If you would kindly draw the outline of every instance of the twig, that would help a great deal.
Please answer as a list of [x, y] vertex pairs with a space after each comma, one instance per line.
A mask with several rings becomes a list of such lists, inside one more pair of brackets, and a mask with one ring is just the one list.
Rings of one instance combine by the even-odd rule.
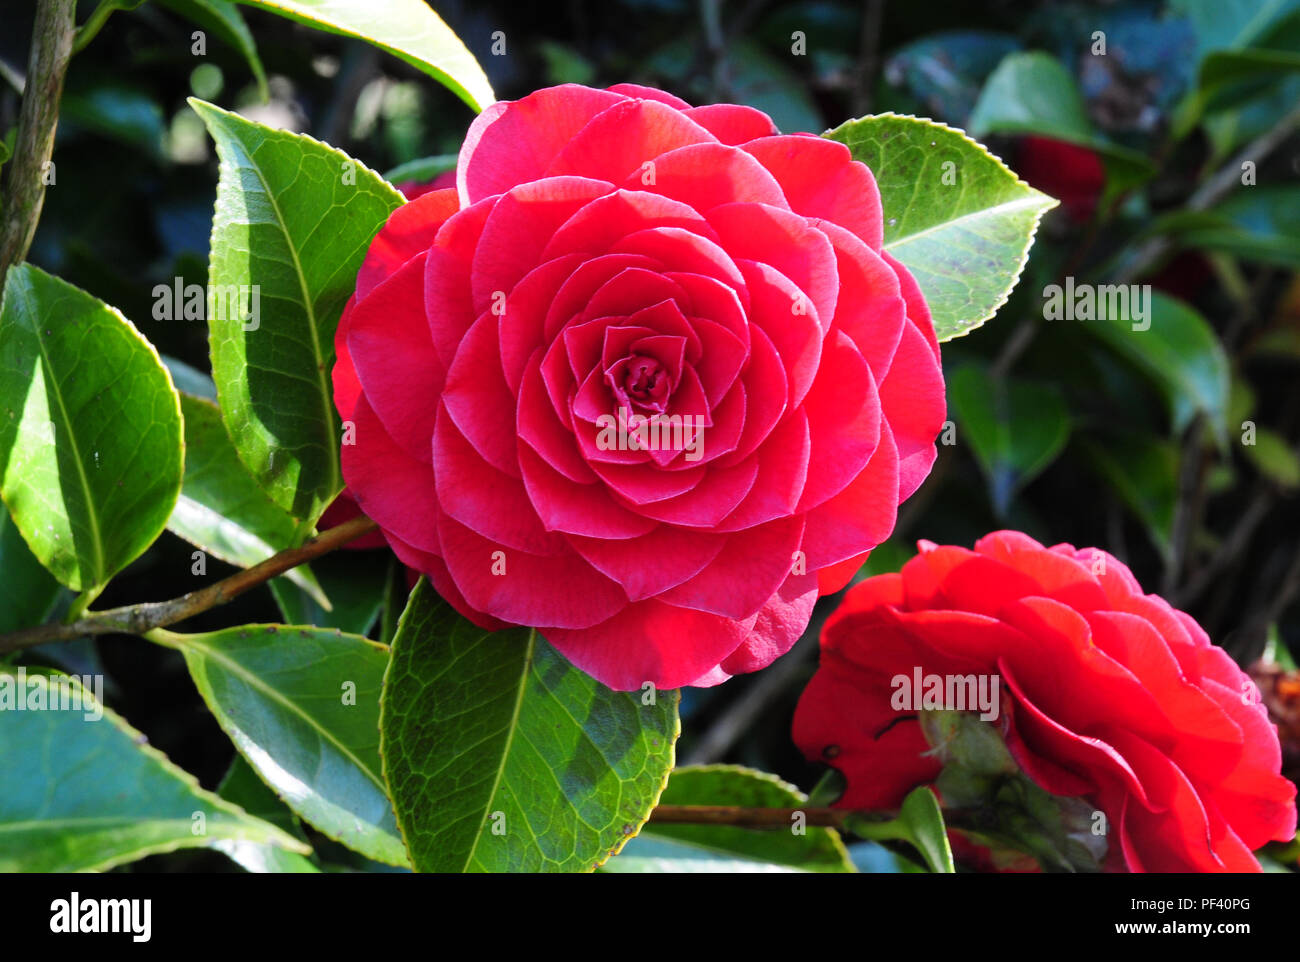
[[[1204, 182], [1189, 198], [1183, 209], [1191, 211], [1202, 211], [1210, 208], [1240, 183], [1242, 163], [1252, 161], [1258, 165], [1269, 154], [1286, 140], [1300, 125], [1300, 106], [1296, 106], [1274, 126], [1249, 144], [1216, 174]], [[1115, 283], [1127, 283], [1145, 273], [1166, 254], [1173, 242], [1167, 235], [1149, 241], [1140, 248], [1126, 268], [1122, 269], [1115, 278]]]
[[75, 30], [75, 0], [40, 0], [36, 12], [26, 81], [13, 157], [6, 167], [3, 208], [0, 212], [0, 283], [4, 280], [9, 268], [26, 257], [37, 227], [45, 193], [44, 175], [52, 155], [63, 83], [70, 58]]
[[1184, 567], [1191, 537], [1200, 518], [1208, 466], [1202, 447], [1205, 419], [1203, 413], [1196, 416], [1185, 432], [1170, 548], [1163, 576], [1162, 592], [1166, 597], [1173, 592], [1179, 581]]
[[[649, 816], [649, 823], [668, 824], [722, 825], [749, 829], [790, 830], [799, 816], [803, 826], [832, 828], [861, 836], [888, 839], [897, 838], [898, 811], [841, 809], [825, 807], [772, 808], [717, 805], [678, 805], [664, 804], [656, 807]], [[968, 829], [978, 824], [981, 813], [965, 809], [948, 809], [944, 811], [944, 823], [950, 828]]]
[[1179, 591], [1175, 592], [1172, 600], [1180, 607], [1186, 608], [1195, 601], [1246, 548], [1256, 529], [1272, 508], [1275, 497], [1270, 485], [1260, 483], [1245, 510], [1230, 533], [1207, 563], [1196, 572]]
[[0, 635], [0, 654], [50, 642], [70, 640], [90, 635], [121, 633], [139, 635], [156, 628], [169, 626], [222, 604], [286, 571], [342, 546], [375, 529], [376, 523], [361, 515], [331, 528], [297, 548], [287, 549], [256, 565], [206, 587], [169, 601], [145, 603], [90, 613], [71, 623], [53, 623]]
[[703, 28], [708, 54], [712, 64], [711, 80], [712, 86], [712, 96], [715, 101], [726, 100], [730, 95], [730, 77], [726, 43], [721, 20], [721, 10], [722, 0], [702, 0], [701, 9]]
[[683, 764], [698, 765], [714, 763], [721, 759], [731, 748], [768, 710], [772, 702], [791, 689], [799, 675], [807, 669], [808, 655], [817, 650], [816, 631], [809, 631], [811, 641], [803, 642], [760, 674], [753, 684], [712, 723], [703, 736], [687, 754]]
[[860, 60], [853, 105], [853, 115], [859, 117], [868, 113], [871, 107], [872, 95], [871, 85], [878, 71], [879, 59], [879, 44], [883, 11], [883, 0], [864, 0], [860, 41]]

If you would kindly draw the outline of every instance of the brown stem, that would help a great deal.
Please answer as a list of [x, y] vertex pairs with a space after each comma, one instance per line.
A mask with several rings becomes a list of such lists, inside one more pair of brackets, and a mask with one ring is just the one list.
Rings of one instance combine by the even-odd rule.
[[870, 111], [872, 99], [872, 84], [875, 80], [879, 65], [880, 35], [884, 4], [882, 0], [864, 0], [860, 33], [860, 52], [858, 72], [855, 84], [853, 111], [853, 116], [862, 117]]
[[[1242, 164], [1248, 160], [1261, 165], [1265, 157], [1284, 142], [1300, 125], [1300, 106], [1296, 106], [1267, 131], [1248, 145], [1213, 176], [1207, 180], [1190, 196], [1183, 209], [1190, 211], [1207, 210], [1241, 184]], [[1126, 268], [1121, 270], [1115, 279], [1116, 283], [1129, 283], [1146, 273], [1172, 248], [1173, 242], [1167, 235], [1148, 240], [1137, 252]]]
[[739, 806], [659, 805], [651, 813], [649, 822], [664, 824], [693, 824], [726, 825], [748, 828], [790, 829], [796, 815], [801, 813], [807, 826], [843, 828], [847, 819], [868, 814], [879, 816], [879, 812], [864, 813], [851, 810], [824, 808], [752, 808]]
[[286, 571], [342, 546], [375, 529], [376, 523], [361, 515], [329, 529], [297, 548], [285, 550], [258, 564], [206, 587], [169, 601], [145, 603], [90, 613], [69, 624], [54, 623], [0, 635], [0, 654], [49, 642], [71, 640], [89, 635], [121, 633], [139, 635], [156, 628], [169, 626], [224, 603]]
[[44, 200], [46, 167], [52, 156], [61, 94], [75, 34], [75, 0], [40, 0], [36, 12], [31, 49], [13, 156], [7, 165], [0, 218], [0, 283], [4, 278], [9, 268], [26, 257], [36, 230]]

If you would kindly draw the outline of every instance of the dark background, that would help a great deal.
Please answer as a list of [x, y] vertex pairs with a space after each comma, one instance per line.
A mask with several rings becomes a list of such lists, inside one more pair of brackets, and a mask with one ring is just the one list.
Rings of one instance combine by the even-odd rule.
[[[649, 82], [698, 103], [732, 99], [768, 110], [783, 131], [819, 131], [865, 113], [893, 110], [963, 125], [988, 72], [1012, 49], [1041, 49], [1056, 55], [1077, 78], [1098, 131], [1156, 161], [1156, 177], [1112, 203], [1097, 203], [1099, 168], [1093, 154], [1029, 138], [988, 138], [989, 147], [1034, 184], [1064, 201], [1045, 221], [1016, 295], [983, 329], [943, 347], [946, 373], [964, 365], [1003, 365], [1027, 383], [1050, 385], [1067, 410], [1069, 438], [1042, 472], [1011, 495], [982, 469], [965, 443], [942, 447], [933, 475], [901, 512], [895, 537], [873, 555], [869, 571], [895, 570], [913, 551], [916, 538], [964, 545], [998, 527], [1020, 528], [1043, 542], [1102, 546], [1130, 564], [1143, 585], [1189, 611], [1243, 665], [1258, 659], [1271, 635], [1280, 649], [1300, 650], [1300, 516], [1294, 496], [1300, 423], [1300, 286], [1286, 257], [1258, 260], [1183, 249], [1140, 278], [1195, 305], [1215, 330], [1232, 365], [1234, 403], [1226, 449], [1216, 450], [1201, 422], [1177, 432], [1150, 378], [1073, 321], [1042, 322], [1042, 287], [1068, 270], [1082, 283], [1165, 212], [1174, 211], [1232, 152], [1201, 127], [1176, 142], [1169, 134], [1170, 113], [1193, 81], [1196, 42], [1191, 24], [1161, 3], [761, 2], [696, 3], [685, 0], [615, 0], [534, 4], [456, 2], [434, 4], [483, 65], [499, 97], [509, 100], [551, 83]], [[163, 353], [207, 371], [205, 325], [151, 318], [155, 283], [203, 283], [217, 169], [211, 144], [184, 99], [192, 94], [333, 143], [381, 173], [411, 159], [456, 151], [473, 114], [457, 98], [414, 69], [368, 46], [243, 7], [271, 83], [271, 103], [260, 104], [249, 67], [237, 51], [209, 35], [206, 58], [190, 54], [192, 25], [162, 5], [114, 15], [70, 69], [54, 158], [58, 170], [29, 259], [121, 309]], [[825, 599], [805, 640], [771, 668], [714, 689], [685, 692], [679, 761], [731, 761], [773, 771], [808, 789], [820, 773], [800, 757], [788, 737], [794, 703], [816, 664], [816, 630], [834, 599]], [[108, 637], [53, 654], [103, 663], [110, 704], [209, 789], [220, 782], [234, 751], [199, 699], [178, 656], [135, 638]], [[113, 582], [96, 607], [173, 597], [230, 572], [213, 558], [205, 580], [190, 575], [190, 547], [166, 533], [157, 545]], [[0, 59], [10, 72], [24, 70], [32, 13], [30, 2], [0, 1]], [[1264, 83], [1241, 110], [1241, 138], [1300, 99], [1293, 78]], [[193, 630], [281, 618], [269, 591], [263, 588], [184, 627]], [[1259, 182], [1298, 184], [1300, 144], [1293, 136], [1259, 165]], [[218, 854], [201, 852], [152, 857], [133, 870], [234, 867]], [[1266, 459], [1237, 442], [1236, 426], [1247, 416], [1284, 442]], [[0, 79], [0, 134], [15, 123], [19, 101], [12, 84]], [[1100, 65], [1086, 50], [1093, 29], [1106, 29], [1112, 54]], [[349, 553], [346, 564], [387, 571], [387, 552]], [[492, 55], [493, 31], [504, 32], [506, 55]], [[791, 51], [793, 32], [806, 36], [803, 56]]]

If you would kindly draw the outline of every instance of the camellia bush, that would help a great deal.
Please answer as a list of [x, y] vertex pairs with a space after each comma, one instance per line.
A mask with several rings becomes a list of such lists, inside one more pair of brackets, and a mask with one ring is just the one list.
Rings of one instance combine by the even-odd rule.
[[[1300, 578], [1288, 492], [1300, 483], [1293, 370], [1251, 377], [1260, 354], [1296, 363], [1296, 170], [1274, 156], [1296, 130], [1297, 6], [1272, 2], [1261, 12], [1193, 0], [1026, 21], [1021, 33], [930, 28], [897, 47], [877, 4], [859, 33], [856, 4], [777, 9], [756, 26], [704, 2], [697, 48], [662, 24], [604, 61], [597, 41], [562, 43], [515, 12], [459, 14], [460, 37], [422, 0], [101, 0], [36, 0], [0, 123], [0, 496], [0, 871], [25, 872], [191, 868], [261, 872], [1045, 871], [1208, 872], [1296, 868], [1297, 675], [1285, 639]], [[583, 35], [627, 27], [591, 12]]]

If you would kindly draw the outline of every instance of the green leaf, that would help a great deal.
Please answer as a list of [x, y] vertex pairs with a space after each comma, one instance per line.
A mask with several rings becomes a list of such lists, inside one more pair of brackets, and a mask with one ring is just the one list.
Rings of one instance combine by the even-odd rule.
[[1182, 431], [1199, 411], [1206, 414], [1220, 444], [1226, 443], [1226, 417], [1229, 393], [1229, 365], [1221, 343], [1207, 321], [1195, 310], [1186, 304], [1159, 292], [1151, 292], [1146, 299], [1146, 318], [1136, 319], [1133, 298], [1125, 298], [1117, 305], [1128, 309], [1107, 310], [1107, 318], [1083, 323], [1083, 327], [1095, 334], [1153, 379], [1161, 389], [1169, 406], [1175, 431]]
[[1300, 53], [1284, 50], [1249, 49], [1241, 51], [1219, 51], [1210, 54], [1202, 65], [1199, 77], [1200, 95], [1213, 108], [1230, 106], [1245, 98], [1231, 96], [1231, 88], [1235, 87], [1248, 97], [1255, 89], [1255, 82], [1271, 80], [1278, 76], [1300, 71]]
[[272, 579], [269, 586], [287, 623], [333, 628], [355, 635], [367, 635], [374, 624], [384, 603], [384, 594], [393, 564], [391, 558], [377, 559], [368, 552], [361, 554], [345, 550], [317, 559], [312, 567], [330, 607], [323, 607], [318, 596], [279, 578]]
[[338, 452], [341, 430], [333, 403], [330, 373], [334, 360], [333, 338], [341, 310], [354, 288], [356, 274], [372, 237], [404, 198], [368, 168], [312, 138], [262, 126], [197, 99], [190, 100], [216, 142], [221, 169], [211, 242], [209, 285], [212, 290], [258, 292], [259, 316], [246, 322], [239, 310], [209, 310], [211, 359], [223, 417], [239, 457], [271, 500], [292, 515], [307, 531], [342, 488]]
[[642, 693], [613, 692], [570, 665], [533, 630], [522, 628], [490, 633], [461, 618], [422, 580], [413, 592], [393, 642], [392, 661], [385, 682], [381, 723], [383, 766], [414, 867], [421, 871], [588, 871], [600, 865], [643, 825], [659, 796], [672, 765], [678, 728], [678, 691], [657, 692], [654, 704], [644, 706]]
[[405, 864], [405, 855], [381, 774], [379, 754], [379, 697], [388, 655], [385, 646], [332, 630], [269, 625], [250, 625], [210, 633], [183, 635], [154, 630], [149, 639], [180, 650], [201, 696], [242, 755], [293, 811], [327, 836], [371, 858], [391, 864]]
[[226, 43], [238, 50], [247, 62], [256, 80], [260, 97], [264, 102], [270, 99], [266, 75], [253, 37], [240, 11], [232, 0], [155, 0], [161, 5], [213, 33]]
[[[1171, 8], [1191, 21], [1197, 41], [1198, 84], [1188, 92], [1174, 112], [1172, 132], [1177, 139], [1188, 134], [1205, 111], [1219, 111], [1217, 119], [1212, 115], [1206, 119], [1207, 130], [1215, 141], [1234, 136], [1221, 128], [1224, 121], [1233, 126], [1240, 120], [1233, 109], [1225, 116], [1221, 111], [1258, 98], [1257, 94], [1275, 91], [1277, 78], [1294, 72], [1300, 63], [1296, 58], [1300, 4], [1294, 0], [1171, 0]], [[1281, 100], [1282, 109], [1289, 109], [1295, 98]], [[1269, 118], [1276, 122], [1276, 113]]]
[[1246, 261], [1300, 268], [1300, 186], [1292, 184], [1263, 186], [1244, 186], [1223, 202], [1208, 211], [1176, 211], [1158, 218], [1151, 226], [1149, 233], [1167, 234], [1183, 247], [1226, 253]]
[[921, 786], [909, 793], [901, 806], [899, 820], [907, 829], [908, 839], [921, 853], [931, 871], [937, 873], [955, 873], [953, 858], [941, 809], [933, 792], [927, 787]]
[[862, 817], [851, 817], [847, 823], [848, 830], [861, 837], [877, 841], [888, 840], [906, 841], [920, 852], [931, 873], [955, 873], [953, 858], [942, 813], [934, 793], [926, 786], [920, 786], [909, 793], [902, 803], [899, 816], [894, 820], [878, 821]]
[[[306, 844], [306, 840], [292, 813], [268, 786], [262, 781], [243, 757], [237, 754], [217, 791], [221, 797], [239, 806], [250, 814], [276, 826]], [[320, 871], [312, 861], [303, 855], [266, 844], [241, 840], [231, 840], [216, 847], [247, 871], [257, 873], [316, 873]]]
[[[238, 458], [223, 425], [217, 405], [186, 395], [180, 396], [185, 425], [186, 461], [182, 491], [167, 526], [171, 532], [227, 563], [246, 568], [302, 541], [295, 521], [264, 495]], [[326, 606], [330, 603], [309, 567], [301, 565], [284, 576], [310, 594], [318, 603]]]
[[977, 460], [988, 479], [991, 499], [998, 515], [1005, 514], [1016, 492], [1045, 469], [1061, 452], [1070, 434], [1070, 421], [1064, 400], [1054, 387], [1023, 381], [989, 377], [987, 370], [967, 365], [948, 378], [948, 398], [951, 409], [960, 422]]
[[182, 428], [178, 398], [155, 350], [119, 312], [86, 293], [27, 263], [9, 269], [0, 315], [0, 491], [14, 521], [37, 558], [60, 582], [77, 591], [94, 591], [149, 547], [164, 527], [178, 496], [182, 473]]
[[1253, 45], [1275, 28], [1281, 20], [1294, 14], [1300, 7], [1296, 0], [1170, 0], [1170, 7], [1176, 13], [1190, 19], [1197, 38], [1197, 53], [1198, 63], [1215, 50], [1237, 50]]
[[1300, 460], [1285, 438], [1273, 431], [1263, 428], [1258, 428], [1253, 444], [1243, 444], [1243, 450], [1248, 458], [1264, 476], [1285, 489], [1293, 489], [1300, 486]]
[[[689, 825], [651, 822], [614, 857], [604, 864], [603, 872], [762, 871], [854, 872], [854, 868], [840, 836], [834, 829], [804, 826], [804, 834], [795, 834], [792, 827], [779, 830], [758, 830], [722, 825]], [[672, 772], [659, 804], [680, 805], [724, 805], [751, 808], [797, 808], [808, 801], [800, 790], [769, 774], [738, 766], [711, 765], [679, 768]]]
[[163, 112], [156, 102], [145, 90], [123, 84], [99, 82], [84, 89], [69, 91], [60, 101], [60, 119], [65, 121], [64, 133], [79, 127], [139, 149], [156, 159], [161, 159], [164, 130]]
[[824, 135], [847, 145], [855, 158], [870, 167], [880, 188], [885, 219], [884, 248], [909, 268], [922, 290], [933, 315], [936, 334], [941, 342], [966, 334], [990, 318], [1006, 300], [1019, 277], [1041, 217], [1058, 202], [1019, 180], [1000, 160], [958, 130], [918, 118], [885, 114], [849, 121]]
[[[292, 852], [310, 851], [299, 840], [199, 787], [195, 778], [175, 766], [139, 733], [69, 678], [0, 668], [0, 706], [7, 693], [24, 695], [29, 710], [0, 710], [0, 770], [4, 771], [5, 789], [0, 794], [0, 872], [52, 872], [101, 871], [153, 854], [195, 847], [219, 847], [230, 839], [272, 845]], [[30, 710], [36, 697], [48, 706], [51, 696], [75, 708]]]
[[398, 57], [439, 81], [477, 111], [494, 102], [496, 97], [481, 67], [459, 38], [423, 0], [385, 0], [384, 4], [369, 0], [239, 0], [244, 4], [280, 15], [323, 31], [360, 38]]
[[971, 114], [968, 124], [971, 135], [980, 139], [993, 134], [1036, 135], [1064, 141], [1088, 148], [1100, 154], [1107, 168], [1110, 189], [1114, 191], [1136, 184], [1155, 173], [1155, 168], [1143, 155], [1110, 142], [1095, 130], [1088, 116], [1085, 101], [1076, 83], [1058, 59], [1041, 51], [1008, 53], [988, 79]]
[[32, 553], [2, 504], [0, 504], [0, 634], [39, 624], [47, 619], [60, 591], [60, 585], [46, 570]]

